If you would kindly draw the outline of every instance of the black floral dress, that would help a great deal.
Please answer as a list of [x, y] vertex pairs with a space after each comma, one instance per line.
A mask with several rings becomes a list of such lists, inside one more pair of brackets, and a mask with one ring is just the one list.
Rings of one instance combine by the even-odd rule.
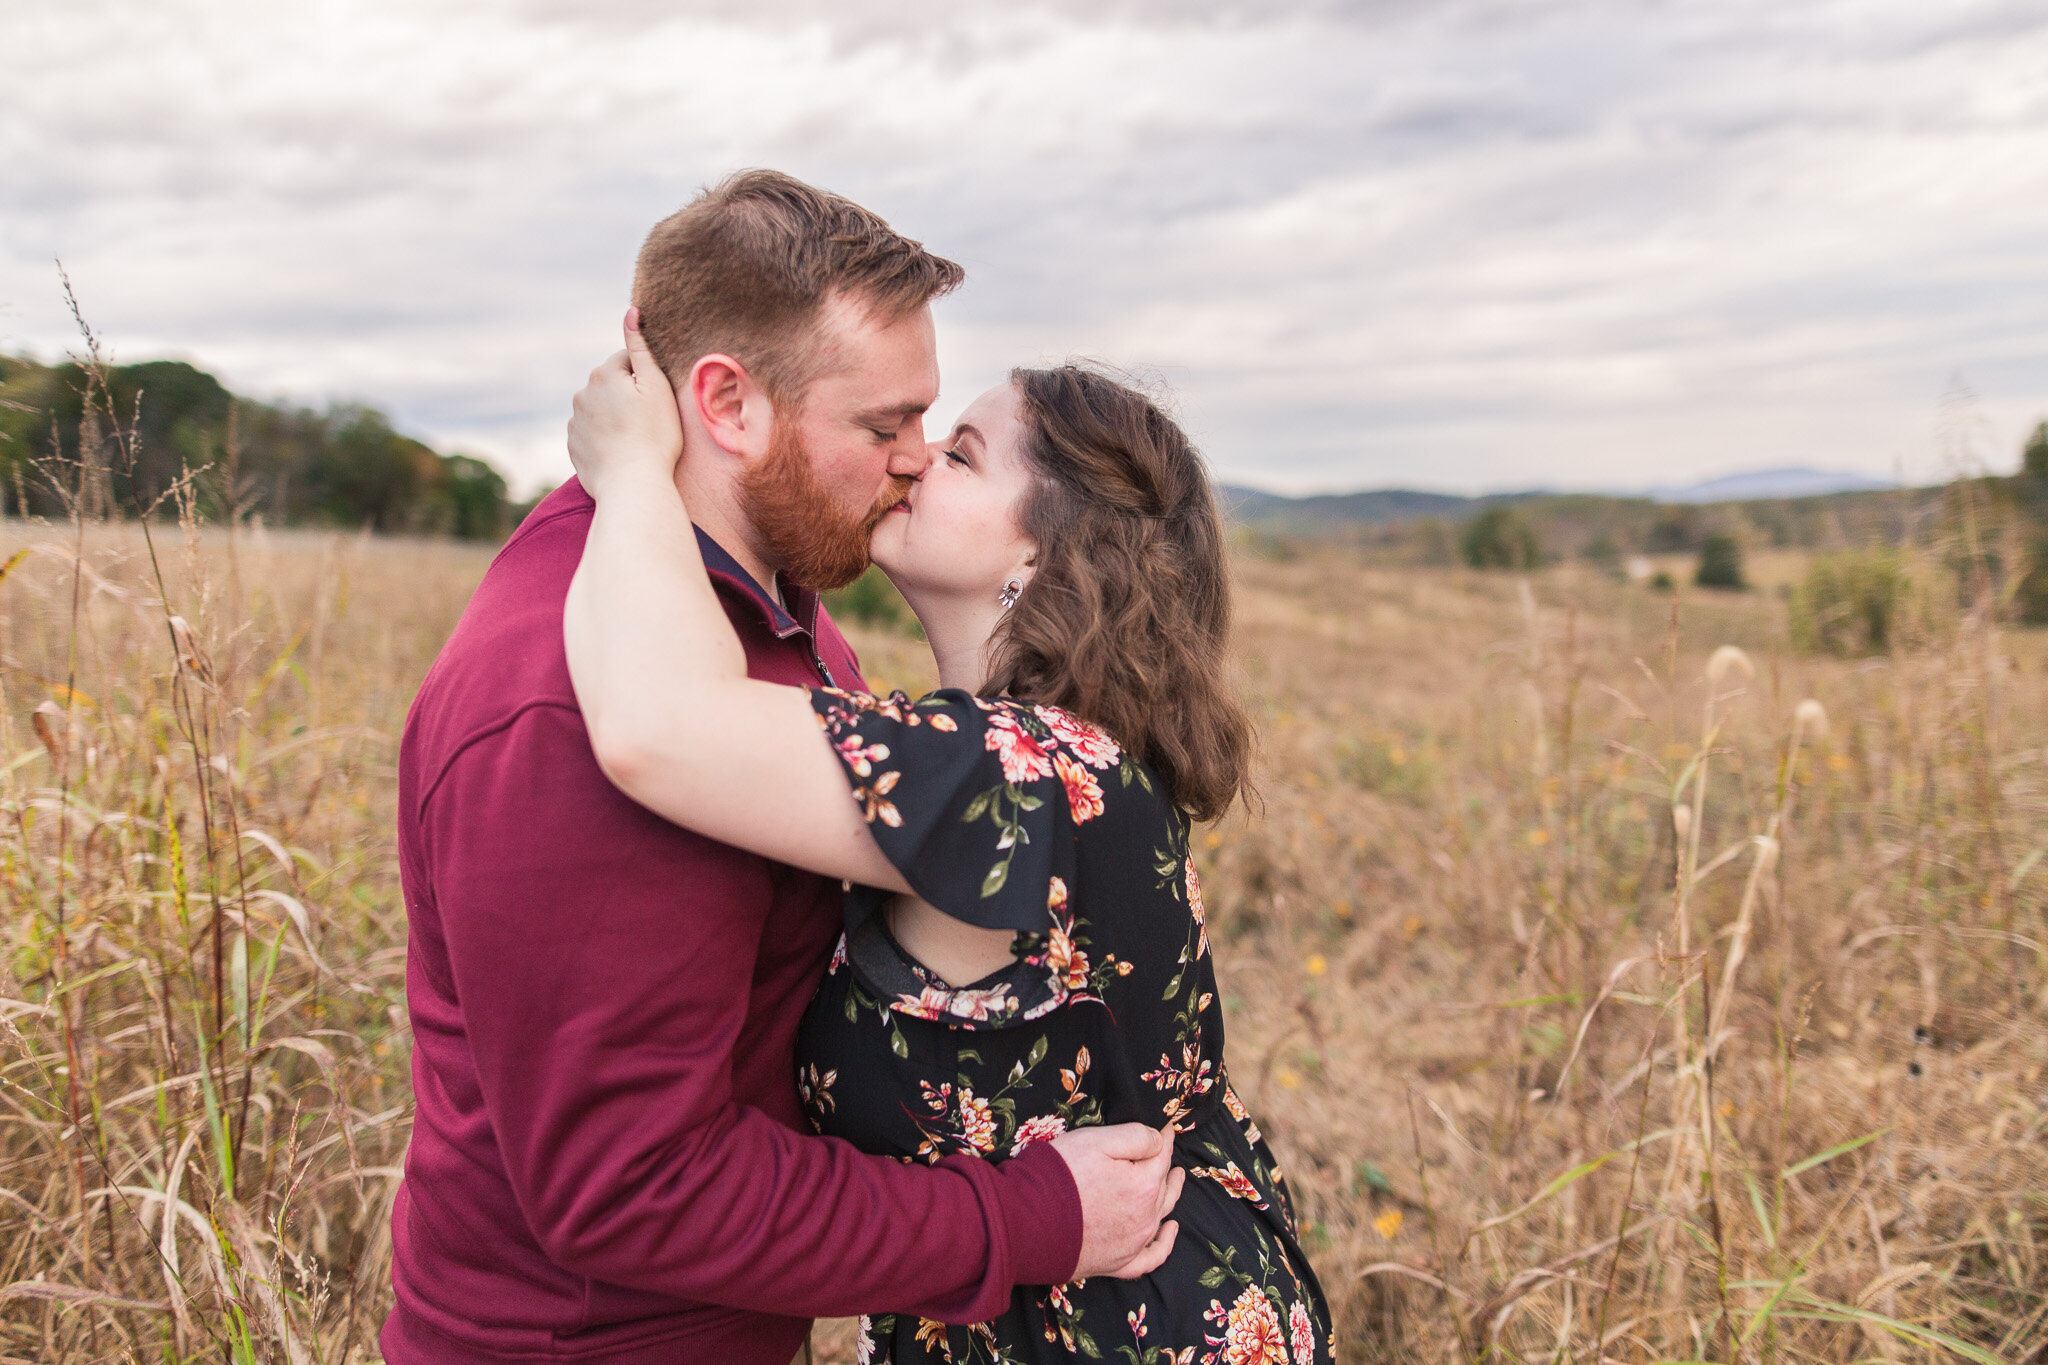
[[1223, 1023], [1185, 816], [1165, 799], [1155, 778], [1103, 732], [1056, 708], [940, 690], [920, 701], [814, 688], [814, 705], [883, 850], [923, 900], [973, 925], [1017, 931], [1016, 961], [984, 979], [956, 989], [911, 959], [887, 933], [883, 892], [855, 886], [847, 894], [848, 931], [805, 1018], [798, 1046], [799, 1088], [813, 1125], [871, 1152], [933, 1162], [960, 1153], [1000, 1159], [1072, 1127], [1133, 1121], [1178, 1129], [1174, 1161], [1187, 1171], [1173, 1253], [1150, 1277], [1018, 1288], [1003, 1316], [968, 1328], [902, 1315], [863, 1318], [857, 1351], [861, 1365], [1102, 1360], [1138, 1365], [1310, 1365], [1333, 1360], [1327, 1305], [1298, 1240], [1297, 1222], [1279, 1168], [1225, 1073]]

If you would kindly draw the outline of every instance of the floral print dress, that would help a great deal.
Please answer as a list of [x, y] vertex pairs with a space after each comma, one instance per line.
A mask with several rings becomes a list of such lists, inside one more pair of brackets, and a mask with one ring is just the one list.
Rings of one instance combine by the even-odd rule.
[[1225, 1073], [1223, 1022], [1185, 816], [1166, 799], [1157, 779], [1105, 733], [1056, 708], [944, 690], [919, 700], [814, 688], [813, 703], [879, 844], [922, 899], [963, 921], [1017, 932], [1014, 963], [958, 989], [912, 960], [887, 932], [883, 892], [854, 886], [847, 892], [847, 931], [803, 1023], [798, 1046], [799, 1089], [813, 1126], [871, 1152], [931, 1163], [957, 1153], [1000, 1159], [1075, 1126], [1133, 1121], [1178, 1129], [1174, 1161], [1187, 1171], [1175, 1248], [1160, 1269], [1136, 1281], [1096, 1277], [1061, 1286], [1019, 1287], [1003, 1316], [965, 1328], [898, 1314], [863, 1318], [857, 1347], [861, 1365], [1101, 1360], [1134, 1365], [1312, 1365], [1333, 1360], [1327, 1305], [1298, 1239], [1296, 1219], [1280, 1169]]

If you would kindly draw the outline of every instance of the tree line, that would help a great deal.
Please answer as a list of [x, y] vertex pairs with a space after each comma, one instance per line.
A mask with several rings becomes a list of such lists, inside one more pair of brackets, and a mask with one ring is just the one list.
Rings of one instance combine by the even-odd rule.
[[154, 361], [110, 368], [105, 398], [129, 434], [130, 461], [116, 447], [104, 415], [108, 403], [95, 396], [92, 415], [86, 411], [87, 371], [75, 362], [46, 366], [28, 358], [0, 356], [0, 512], [16, 515], [61, 515], [67, 510], [65, 487], [91, 504], [89, 513], [123, 515], [150, 504], [188, 472], [199, 511], [210, 518], [257, 516], [274, 525], [318, 525], [487, 540], [505, 536], [527, 509], [512, 502], [503, 476], [481, 458], [439, 451], [394, 429], [385, 414], [367, 406], [337, 403], [322, 410], [276, 406], [234, 396], [211, 374], [180, 361]]

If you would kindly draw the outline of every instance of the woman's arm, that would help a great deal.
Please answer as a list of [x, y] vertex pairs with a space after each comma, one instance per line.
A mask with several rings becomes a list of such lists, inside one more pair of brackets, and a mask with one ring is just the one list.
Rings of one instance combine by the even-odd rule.
[[626, 350], [604, 363], [579, 395], [570, 428], [570, 454], [598, 507], [565, 606], [564, 635], [570, 673], [595, 756], [608, 778], [635, 801], [675, 823], [731, 845], [815, 872], [894, 890], [909, 886], [876, 845], [803, 689], [749, 679], [743, 649], [707, 576], [689, 517], [673, 478], [682, 435], [671, 389], [629, 317]]

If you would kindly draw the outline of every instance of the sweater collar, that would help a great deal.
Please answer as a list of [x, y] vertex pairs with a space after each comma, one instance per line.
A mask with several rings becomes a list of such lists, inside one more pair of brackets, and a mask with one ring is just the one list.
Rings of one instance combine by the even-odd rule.
[[811, 589], [793, 586], [788, 589], [789, 602], [794, 614], [780, 603], [742, 567], [736, 559], [700, 527], [693, 527], [702, 559], [711, 578], [750, 605], [760, 616], [762, 621], [777, 638], [786, 638], [799, 633], [814, 634], [819, 603], [818, 595]]

